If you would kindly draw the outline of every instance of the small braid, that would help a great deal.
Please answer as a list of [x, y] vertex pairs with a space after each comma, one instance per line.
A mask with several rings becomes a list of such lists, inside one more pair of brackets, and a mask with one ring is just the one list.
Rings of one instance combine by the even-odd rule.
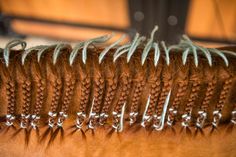
[[191, 113], [192, 109], [194, 105], [194, 102], [197, 97], [198, 93], [200, 89], [200, 81], [197, 81], [197, 80], [193, 82], [192, 85], [191, 92], [185, 108], [185, 113]]
[[148, 108], [147, 111], [146, 115], [148, 116], [152, 116], [153, 112], [155, 111], [155, 107], [158, 100], [159, 95], [161, 91], [161, 82], [157, 77], [154, 82], [151, 84], [151, 87], [150, 96], [151, 94], [150, 99], [150, 103]]
[[81, 96], [80, 103], [79, 112], [81, 112], [85, 113], [86, 111], [86, 107], [88, 103], [89, 99], [90, 92], [91, 82], [90, 78], [88, 74], [86, 74], [86, 75], [81, 81], [81, 93], [82, 91]]
[[31, 98], [31, 81], [29, 80], [25, 80], [22, 85], [23, 95], [23, 100], [22, 113], [26, 115], [28, 115], [30, 112], [30, 106], [31, 102], [30, 104]]
[[65, 90], [64, 88], [65, 92], [65, 96], [63, 100], [61, 111], [65, 113], [66, 114], [67, 114], [69, 106], [70, 103], [73, 95], [73, 93], [75, 86], [75, 81], [76, 83], [75, 79], [70, 78], [66, 78], [65, 83]]
[[117, 103], [114, 109], [114, 110], [116, 113], [120, 113], [121, 111], [121, 109], [123, 105], [127, 100], [127, 98], [129, 93], [130, 87], [131, 89], [131, 84], [132, 80], [130, 76], [125, 76], [121, 79], [122, 83], [121, 88], [121, 93]]
[[131, 112], [135, 113], [138, 112], [138, 105], [142, 92], [144, 85], [144, 78], [140, 78], [135, 84], [134, 82], [134, 92], [131, 102]]
[[[186, 81], [180, 81], [182, 82], [178, 82], [178, 86], [177, 93], [173, 101], [172, 107], [173, 109], [173, 111], [177, 111], [180, 105], [181, 105], [181, 101], [185, 95], [186, 90], [187, 92], [188, 82]], [[174, 122], [176, 114], [174, 112], [170, 112], [170, 110], [168, 114], [169, 121]]]
[[224, 83], [222, 91], [221, 91], [219, 100], [217, 106], [216, 104], [216, 108], [220, 111], [221, 111], [226, 101], [227, 97], [227, 96], [229, 93], [232, 82], [233, 82], [231, 77], [229, 77]]
[[162, 88], [162, 89], [157, 105], [155, 113], [158, 115], [156, 116], [160, 116], [162, 113], [163, 108], [165, 101], [166, 98], [171, 88], [171, 80], [167, 80], [169, 81], [165, 82]]
[[44, 91], [46, 87], [46, 85], [45, 87], [46, 83], [45, 80], [41, 79], [40, 79], [36, 81], [36, 89], [37, 87], [36, 92], [36, 97], [35, 108], [33, 112], [34, 115], [39, 115], [42, 108], [44, 96]]
[[50, 109], [51, 112], [56, 113], [59, 103], [59, 102], [61, 95], [62, 83], [61, 79], [56, 79], [56, 80], [53, 84], [54, 91], [53, 92], [53, 96], [51, 104]]
[[7, 106], [7, 114], [12, 115], [14, 115], [15, 111], [16, 103], [16, 90], [15, 83], [14, 81], [10, 79], [6, 84], [6, 89], [7, 103], [8, 103]]
[[205, 112], [206, 112], [209, 106], [211, 100], [213, 96], [215, 88], [216, 88], [216, 82], [217, 82], [214, 78], [214, 80], [208, 83], [205, 96], [201, 106], [201, 110]]

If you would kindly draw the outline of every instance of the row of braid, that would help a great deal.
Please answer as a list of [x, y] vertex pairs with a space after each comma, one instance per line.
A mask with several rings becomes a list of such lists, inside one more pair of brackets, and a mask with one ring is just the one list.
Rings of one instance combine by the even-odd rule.
[[[131, 124], [136, 122], [136, 117], [138, 113], [141, 99], [146, 93], [143, 92], [144, 89], [148, 89], [150, 100], [145, 115], [147, 118], [142, 126], [146, 126], [152, 117], [155, 127], [159, 124], [166, 98], [174, 85], [178, 88], [174, 93], [172, 105], [169, 109], [168, 118], [168, 123], [172, 125], [175, 119], [176, 113], [184, 98], [187, 90], [189, 87], [189, 92], [182, 118], [182, 125], [187, 128], [190, 124], [193, 109], [202, 86], [202, 71], [203, 67], [195, 67], [190, 62], [188, 72], [180, 79], [176, 79], [172, 75], [176, 69], [171, 71], [168, 66], [164, 66], [164, 60], [162, 57], [157, 68], [153, 65], [147, 64], [136, 71], [132, 69], [132, 62], [126, 63], [122, 61], [110, 66], [108, 60], [104, 60], [101, 65], [95, 61], [91, 61], [94, 65], [90, 67], [88, 63], [81, 65], [80, 77], [79, 81], [80, 85], [80, 102], [78, 112], [77, 127], [81, 129], [81, 124], [85, 121], [87, 112], [91, 106], [89, 118], [89, 128], [93, 129], [93, 127], [97, 124], [98, 120], [101, 125], [105, 124], [111, 108], [113, 111], [113, 128], [118, 129], [120, 122], [120, 118], [123, 106], [128, 104], [130, 108], [130, 118]], [[31, 115], [40, 115], [46, 95], [47, 82], [52, 83], [52, 98], [49, 111], [49, 126], [53, 128], [57, 114], [60, 108], [59, 116], [57, 125], [61, 126], [62, 117], [66, 118], [70, 105], [72, 101], [75, 88], [76, 80], [71, 74], [67, 75], [68, 71], [59, 72], [61, 69], [52, 64], [51, 70], [54, 76], [53, 78], [49, 77], [45, 80], [42, 75], [36, 79], [34, 84], [24, 68], [22, 83], [19, 83], [20, 92], [22, 91], [19, 104], [22, 104], [21, 108], [22, 128], [26, 128], [28, 124], [27, 120], [31, 110], [31, 104], [34, 103], [34, 109]], [[205, 91], [202, 103], [199, 107], [201, 111], [206, 112], [213, 97], [215, 89], [217, 85], [216, 76], [204, 85]], [[7, 98], [8, 102], [7, 109], [7, 114], [12, 116], [15, 112], [17, 96], [13, 93], [17, 93], [14, 81], [7, 81], [6, 86]], [[216, 111], [221, 112], [229, 94], [233, 81], [230, 75], [223, 79], [222, 84], [222, 89], [219, 95], [219, 100], [216, 106]], [[93, 95], [93, 104], [89, 105], [90, 101], [90, 95]], [[105, 74], [106, 69], [111, 69], [111, 74]], [[35, 85], [35, 100], [32, 90]], [[132, 97], [128, 98], [130, 93], [132, 93]], [[175, 63], [175, 59], [169, 58]], [[147, 76], [147, 87], [145, 83]], [[73, 73], [73, 69], [68, 73]], [[153, 61], [147, 60], [148, 63]], [[51, 60], [47, 62], [51, 63]], [[67, 67], [66, 59], [65, 63]], [[138, 74], [133, 74], [137, 72]], [[113, 107], [113, 102], [115, 102]]]

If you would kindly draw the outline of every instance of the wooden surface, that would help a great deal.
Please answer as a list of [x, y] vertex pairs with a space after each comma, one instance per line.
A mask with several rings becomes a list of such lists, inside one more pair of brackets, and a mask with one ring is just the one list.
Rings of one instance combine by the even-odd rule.
[[[231, 0], [191, 0], [186, 26], [186, 31], [189, 35], [198, 37], [202, 37], [219, 38], [217, 39], [224, 38], [228, 38], [236, 41], [236, 1]], [[225, 34], [220, 24], [220, 20], [218, 14], [216, 14], [216, 12], [214, 2], [215, 1], [218, 3], [218, 7], [222, 16], [222, 20], [225, 28]]]
[[0, 4], [4, 13], [7, 14], [21, 16], [31, 17], [50, 20], [54, 20], [71, 22], [75, 22], [97, 25], [112, 26], [116, 27], [125, 28], [129, 26], [128, 4], [126, 0], [98, 0], [100, 1], [94, 0], [72, 0], [68, 1], [64, 0], [1, 0]]

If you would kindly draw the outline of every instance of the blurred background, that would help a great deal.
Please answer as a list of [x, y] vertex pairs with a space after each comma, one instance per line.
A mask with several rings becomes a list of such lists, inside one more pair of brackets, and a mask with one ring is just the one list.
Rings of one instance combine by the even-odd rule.
[[136, 32], [148, 36], [155, 25], [159, 25], [159, 29], [156, 35], [158, 41], [164, 40], [170, 44], [178, 43], [182, 34], [186, 34], [194, 41], [205, 46], [213, 47], [231, 44], [236, 44], [236, 0], [0, 0], [0, 46], [3, 47], [11, 38], [21, 38], [33, 45], [49, 43], [56, 41], [75, 42], [92, 38], [113, 32], [117, 34], [111, 41], [117, 40], [123, 34], [127, 34], [129, 38], [126, 41], [132, 40]]

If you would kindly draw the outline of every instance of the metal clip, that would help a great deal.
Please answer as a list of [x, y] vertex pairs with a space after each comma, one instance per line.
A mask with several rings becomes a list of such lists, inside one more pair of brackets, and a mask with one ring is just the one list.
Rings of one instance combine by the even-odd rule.
[[161, 120], [162, 116], [157, 116], [156, 113], [153, 117], [153, 125], [154, 129], [159, 130], [159, 129], [161, 125]]
[[171, 107], [170, 109], [169, 107], [169, 114], [167, 118], [167, 125], [172, 126], [173, 126], [174, 120], [174, 118], [171, 118], [170, 115], [172, 115], [172, 117], [176, 116], [177, 114], [177, 110], [175, 110], [175, 109]]
[[137, 118], [138, 112], [132, 112], [129, 114], [130, 118], [129, 116], [130, 120], [130, 125], [131, 125], [136, 122]]
[[95, 124], [97, 121], [99, 117], [99, 115], [93, 112], [90, 114], [90, 115], [88, 127], [90, 129], [94, 129], [95, 128]]
[[232, 117], [231, 118], [231, 122], [234, 124], [236, 124], [236, 110], [235, 110], [231, 112]]
[[219, 124], [220, 120], [222, 116], [221, 112], [219, 110], [215, 110], [214, 112], [213, 110], [213, 120], [212, 125], [216, 128]]
[[143, 116], [143, 119], [141, 123], [141, 126], [145, 128], [148, 122], [149, 123], [151, 121], [152, 117], [148, 115], [144, 115], [146, 116]]
[[6, 120], [5, 124], [8, 126], [12, 126], [15, 119], [15, 116], [11, 115], [12, 114], [7, 114], [6, 116]]
[[30, 116], [29, 114], [25, 115], [27, 114], [21, 114], [21, 118], [20, 127], [23, 128], [27, 128], [28, 126], [28, 124]]
[[104, 113], [102, 113], [100, 114], [99, 123], [100, 125], [104, 125], [108, 117], [108, 114]]
[[112, 112], [114, 121], [112, 126], [115, 130], [117, 132], [121, 132], [123, 131], [124, 123], [123, 125], [124, 115], [126, 103], [124, 103], [123, 107], [122, 105], [121, 113], [114, 112], [114, 111]]
[[76, 126], [78, 129], [81, 129], [84, 121], [86, 117], [86, 116], [87, 115], [82, 112], [77, 112]]
[[58, 114], [50, 111], [48, 113], [49, 119], [48, 120], [48, 124], [52, 129], [54, 127], [55, 123], [55, 118], [57, 115]]
[[112, 113], [114, 122], [113, 123], [112, 127], [117, 131], [119, 128], [119, 120], [121, 116], [121, 114], [116, 113], [118, 112], [113, 111]]
[[31, 123], [30, 123], [33, 128], [36, 129], [38, 124], [38, 122], [40, 118], [40, 116], [35, 114], [34, 114], [32, 115], [31, 116]]
[[189, 127], [191, 119], [191, 115], [187, 113], [185, 114], [183, 114], [182, 117], [182, 121], [181, 125], [184, 127]]
[[64, 113], [66, 112], [59, 112], [59, 115], [57, 125], [58, 127], [62, 127], [65, 120], [68, 116], [68, 115]]
[[198, 116], [196, 124], [196, 127], [201, 128], [205, 127], [204, 126], [205, 121], [207, 117], [207, 113], [204, 111], [198, 111]]

